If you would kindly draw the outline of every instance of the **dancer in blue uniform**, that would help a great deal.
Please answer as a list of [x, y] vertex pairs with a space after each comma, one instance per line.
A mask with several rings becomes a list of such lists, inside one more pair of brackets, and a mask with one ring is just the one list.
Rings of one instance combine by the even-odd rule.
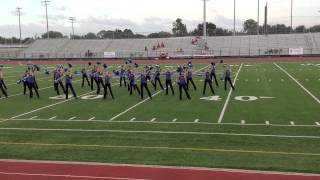
[[231, 70], [230, 65], [225, 65], [225, 69], [222, 79], [224, 79], [225, 86], [225, 90], [227, 90], [227, 83], [228, 81], [230, 85], [233, 90], [235, 90], [235, 86], [234, 88], [233, 84], [231, 80]]
[[205, 78], [203, 91], [203, 95], [205, 95], [207, 84], [208, 84], [213, 95], [215, 94], [214, 90], [212, 86], [212, 81], [211, 76], [210, 72], [211, 74], [211, 69], [209, 68], [205, 73]]

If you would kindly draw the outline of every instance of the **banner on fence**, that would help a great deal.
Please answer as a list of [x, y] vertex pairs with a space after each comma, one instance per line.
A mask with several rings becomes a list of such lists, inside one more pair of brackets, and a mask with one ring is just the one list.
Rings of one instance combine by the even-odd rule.
[[116, 53], [114, 52], [104, 52], [104, 58], [115, 58], [116, 57]]
[[303, 48], [289, 48], [289, 55], [303, 55]]

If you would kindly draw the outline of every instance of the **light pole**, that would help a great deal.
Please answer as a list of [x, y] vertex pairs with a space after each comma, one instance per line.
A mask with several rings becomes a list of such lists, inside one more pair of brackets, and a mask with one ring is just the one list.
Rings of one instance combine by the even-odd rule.
[[293, 30], [293, 0], [291, 0], [291, 33]]
[[19, 18], [19, 31], [20, 45], [22, 42], [21, 27], [21, 9], [23, 8], [17, 7], [16, 10], [17, 10], [17, 14]]
[[72, 28], [72, 38], [70, 39], [74, 39], [74, 21], [76, 21], [76, 18], [74, 17], [69, 17], [70, 22], [71, 20]]
[[236, 35], [236, 31], [235, 27], [236, 21], [236, 1], [234, 0], [234, 37]]
[[206, 1], [209, 1], [207, 0], [203, 0], [204, 4], [203, 5], [203, 36], [205, 40], [206, 43], [207, 41], [207, 31], [206, 22], [207, 24], [206, 17]]
[[260, 13], [260, 2], [259, 1], [261, 0], [258, 0], [258, 10], [257, 23], [257, 35], [259, 35], [259, 27]]
[[49, 39], [49, 30], [48, 15], [47, 6], [49, 5], [50, 1], [48, 0], [44, 0], [42, 1], [41, 1], [44, 6], [45, 6], [46, 12], [46, 21], [47, 35], [47, 39]]

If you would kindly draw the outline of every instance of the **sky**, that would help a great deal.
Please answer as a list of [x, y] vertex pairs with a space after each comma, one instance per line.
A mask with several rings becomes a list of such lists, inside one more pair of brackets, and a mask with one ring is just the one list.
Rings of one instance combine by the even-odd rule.
[[[189, 31], [193, 30], [203, 19], [203, 0], [102, 0], [51, 0], [48, 10], [49, 18], [49, 29], [61, 32], [66, 35], [71, 34], [71, 24], [68, 17], [76, 17], [75, 30], [75, 34], [84, 34], [88, 32], [92, 32], [96, 33], [103, 29], [109, 30], [129, 28], [138, 33], [147, 34], [152, 32], [165, 31], [171, 31], [173, 21], [177, 18], [181, 18], [186, 25]], [[25, 37], [40, 35], [46, 31], [45, 9], [40, 0], [0, 0], [0, 36], [8, 37], [19, 36], [18, 21], [18, 17], [15, 12], [16, 7], [22, 7], [22, 12], [21, 20], [22, 24], [22, 36]], [[293, 0], [293, 27], [304, 23], [307, 27], [320, 23], [320, 0]], [[215, 23], [217, 26], [229, 29], [233, 29], [233, 0], [209, 0], [207, 3], [207, 21]], [[264, 11], [264, 7], [267, 1], [269, 5], [269, 24], [283, 23], [290, 26], [290, 4], [291, 0], [260, 0], [260, 25], [263, 21]], [[236, 29], [241, 30], [244, 21], [251, 18], [257, 21], [257, 14], [258, 0], [236, 0]]]

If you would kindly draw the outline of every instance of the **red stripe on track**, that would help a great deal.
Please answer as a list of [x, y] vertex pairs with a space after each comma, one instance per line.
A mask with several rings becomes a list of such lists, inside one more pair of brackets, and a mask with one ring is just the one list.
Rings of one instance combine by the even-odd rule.
[[287, 173], [273, 172], [251, 171], [219, 169], [199, 168], [182, 168], [176, 167], [154, 166], [129, 165], [104, 164], [61, 162], [35, 161], [16, 161], [0, 160], [0, 179], [3, 180], [11, 179], [38, 180], [64, 180], [68, 179], [85, 180], [99, 179], [116, 180], [212, 180], [216, 179], [223, 180], [271, 180], [315, 180], [320, 179], [320, 175], [312, 174]]

